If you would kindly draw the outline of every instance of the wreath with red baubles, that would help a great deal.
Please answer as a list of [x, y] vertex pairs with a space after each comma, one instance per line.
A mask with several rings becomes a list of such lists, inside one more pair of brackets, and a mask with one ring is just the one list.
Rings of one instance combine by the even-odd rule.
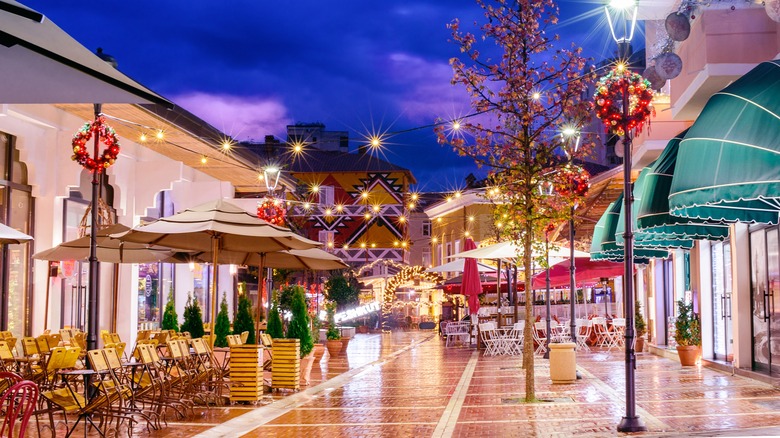
[[284, 207], [284, 202], [279, 199], [268, 197], [258, 204], [257, 209], [257, 217], [276, 226], [285, 226], [286, 214], [286, 210]]
[[569, 196], [573, 195], [579, 197], [583, 197], [586, 195], [589, 188], [589, 173], [584, 168], [577, 166], [567, 166], [558, 172], [555, 184], [555, 192], [562, 196]]
[[[74, 154], [71, 158], [89, 171], [96, 171], [100, 173], [115, 163], [120, 150], [119, 141], [114, 129], [107, 125], [103, 116], [99, 116], [94, 122], [87, 122], [75, 135], [72, 140], [72, 146]], [[88, 151], [87, 142], [96, 134], [100, 137], [100, 141], [106, 146], [98, 157], [92, 157]]]
[[[651, 114], [655, 116], [655, 111], [651, 104], [653, 93], [650, 83], [640, 75], [632, 72], [626, 68], [616, 68], [599, 80], [594, 97], [596, 116], [601, 119], [607, 130], [619, 136], [625, 135], [625, 128], [630, 132], [640, 132], [644, 123], [648, 121]], [[622, 107], [624, 90], [628, 92], [629, 109], [628, 114], [624, 116]]]

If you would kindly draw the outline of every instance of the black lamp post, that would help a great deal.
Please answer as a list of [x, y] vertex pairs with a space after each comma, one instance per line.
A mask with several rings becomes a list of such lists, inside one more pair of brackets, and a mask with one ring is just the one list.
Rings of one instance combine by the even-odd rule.
[[[575, 273], [576, 268], [575, 263], [575, 256], [574, 241], [575, 237], [574, 220], [574, 216], [577, 206], [576, 203], [570, 208], [569, 229], [569, 237], [570, 259], [569, 271], [570, 277], [570, 333], [571, 341], [576, 344], [576, 339], [577, 331], [575, 315], [576, 308], [575, 303], [576, 290]], [[571, 162], [579, 148], [581, 139], [580, 133], [576, 129], [569, 127], [565, 127], [561, 134], [564, 141], [566, 152]], [[571, 189], [574, 190], [575, 181], [570, 181]], [[569, 144], [573, 137], [574, 145]]]
[[[632, 139], [628, 124], [629, 106], [629, 98], [628, 81], [624, 81], [624, 87], [622, 91], [623, 131], [624, 131], [623, 148], [624, 167], [623, 172], [624, 182], [623, 186], [625, 230], [624, 235], [624, 272], [623, 276], [624, 292], [624, 301], [626, 308], [625, 351], [626, 409], [625, 415], [616, 429], [620, 432], [638, 432], [648, 430], [636, 413], [636, 402], [635, 379], [636, 357], [633, 344], [634, 338], [634, 317], [633, 310], [634, 306], [633, 273], [633, 232], [631, 176], [632, 161], [631, 157]], [[605, 10], [612, 35], [619, 48], [619, 55], [625, 62], [630, 54], [630, 42], [633, 36], [637, 13], [637, 5], [636, 0], [611, 0], [609, 6], [605, 6]], [[614, 21], [611, 12], [616, 14], [616, 18], [623, 24], [623, 36], [619, 38], [615, 32]]]
[[[97, 245], [98, 211], [99, 187], [102, 169], [96, 167], [92, 169], [92, 187], [90, 235], [89, 276], [89, 282], [87, 300], [88, 315], [86, 344], [88, 350], [93, 350], [97, 348], [98, 319], [99, 273], [99, 263], [97, 257]], [[93, 157], [99, 157], [100, 131], [96, 129], [94, 133], [94, 146]], [[96, 121], [102, 111], [102, 104], [94, 104], [94, 111]]]

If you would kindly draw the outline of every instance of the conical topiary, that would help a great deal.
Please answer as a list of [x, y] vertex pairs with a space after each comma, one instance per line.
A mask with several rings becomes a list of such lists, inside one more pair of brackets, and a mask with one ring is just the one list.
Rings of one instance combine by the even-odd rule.
[[223, 295], [220, 306], [220, 310], [216, 318], [216, 322], [214, 330], [216, 337], [214, 342], [216, 347], [228, 347], [227, 337], [230, 333], [230, 322], [228, 312], [228, 306], [225, 293], [223, 291]]
[[290, 339], [296, 338], [300, 340], [300, 354], [301, 358], [305, 357], [312, 351], [314, 343], [311, 334], [310, 320], [308, 315], [304, 291], [303, 287], [297, 286], [290, 286], [294, 288], [291, 306], [292, 313], [292, 317], [289, 323], [286, 337]]
[[204, 336], [203, 320], [200, 306], [198, 300], [194, 298], [190, 295], [184, 310], [184, 321], [181, 327], [181, 332], [189, 332], [192, 338], [200, 338]]
[[178, 332], [179, 330], [178, 316], [176, 312], [174, 298], [174, 292], [172, 288], [171, 290], [164, 310], [163, 319], [161, 323], [161, 328], [164, 330], [173, 330]]
[[269, 314], [267, 325], [266, 332], [272, 339], [277, 338], [284, 338], [283, 329], [283, 324], [279, 312], [277, 304], [273, 306]]
[[256, 344], [256, 337], [254, 320], [252, 314], [252, 304], [245, 293], [239, 296], [238, 309], [236, 313], [233, 326], [234, 328], [233, 334], [240, 334], [245, 331], [249, 332], [246, 344]]

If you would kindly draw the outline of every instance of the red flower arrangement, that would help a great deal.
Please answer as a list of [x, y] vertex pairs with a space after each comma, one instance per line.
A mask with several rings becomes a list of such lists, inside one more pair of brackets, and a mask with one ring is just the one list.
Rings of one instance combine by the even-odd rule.
[[[625, 68], [620, 70], [616, 68], [599, 80], [594, 97], [596, 114], [602, 121], [608, 132], [612, 132], [620, 136], [625, 135], [625, 128], [630, 132], [640, 132], [645, 122], [649, 122], [650, 115], [656, 115], [651, 103], [653, 92], [650, 83], [640, 75]], [[629, 107], [627, 113], [624, 117], [623, 106], [623, 92], [628, 92], [628, 99]]]
[[[94, 122], [87, 122], [75, 135], [72, 140], [72, 146], [74, 154], [71, 158], [89, 171], [96, 171], [100, 173], [115, 163], [120, 150], [119, 141], [114, 129], [107, 125], [103, 116], [99, 116]], [[96, 157], [91, 157], [87, 147], [87, 143], [95, 134], [99, 135], [100, 140], [105, 146], [104, 150]]]
[[257, 217], [276, 226], [285, 226], [286, 214], [285, 204], [282, 200], [270, 197], [266, 197], [263, 201], [258, 203], [257, 210]]

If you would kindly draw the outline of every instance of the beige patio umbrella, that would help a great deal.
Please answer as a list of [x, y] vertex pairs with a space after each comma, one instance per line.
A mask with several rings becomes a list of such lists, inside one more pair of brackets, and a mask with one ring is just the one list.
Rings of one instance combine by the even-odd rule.
[[[168, 248], [155, 247], [148, 245], [121, 241], [108, 237], [112, 234], [127, 232], [130, 228], [120, 224], [115, 224], [98, 231], [96, 235], [97, 242], [96, 253], [98, 261], [115, 264], [124, 263], [151, 263], [161, 261], [170, 261], [175, 253]], [[52, 248], [34, 254], [33, 258], [39, 260], [54, 261], [77, 260], [87, 260], [90, 255], [90, 235], [62, 243]], [[118, 286], [118, 273], [115, 265], [113, 299], [112, 303], [114, 316], [112, 324], [116, 321]], [[50, 279], [46, 286], [44, 325], [44, 329], [47, 329], [50, 292]]]
[[6, 225], [0, 223], [0, 244], [20, 244], [34, 239], [32, 237]]
[[[302, 270], [330, 270], [343, 269], [349, 267], [340, 258], [319, 248], [313, 248], [302, 250], [290, 250], [267, 253], [263, 266], [268, 268]], [[261, 262], [261, 254], [229, 251], [220, 251], [218, 258], [218, 264], [229, 264], [247, 266], [258, 266]], [[214, 258], [210, 252], [195, 252], [193, 253], [178, 253], [175, 257], [183, 261], [195, 260], [201, 262], [211, 262]]]
[[[134, 228], [128, 232], [111, 236], [124, 241], [157, 245], [173, 248], [209, 252], [212, 256], [212, 265], [217, 266], [220, 260], [219, 253], [223, 251], [242, 253], [258, 253], [260, 273], [266, 262], [266, 254], [293, 249], [302, 250], [320, 247], [320, 243], [299, 236], [289, 229], [273, 225], [254, 216], [237, 206], [221, 199], [197, 206], [168, 217]], [[211, 322], [216, 321], [217, 297], [217, 280], [215, 274], [212, 278], [211, 297]], [[262, 301], [258, 299], [258, 315]]]

